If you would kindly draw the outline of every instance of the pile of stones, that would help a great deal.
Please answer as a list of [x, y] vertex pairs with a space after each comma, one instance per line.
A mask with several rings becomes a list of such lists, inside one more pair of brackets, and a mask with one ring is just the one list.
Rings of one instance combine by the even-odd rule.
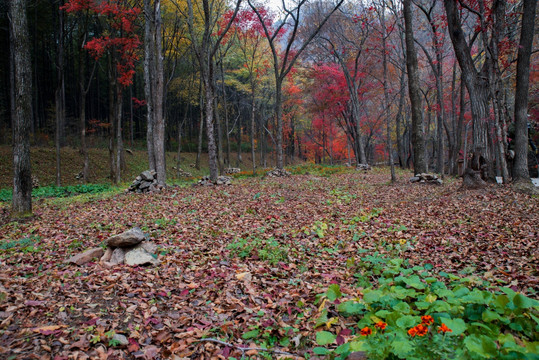
[[276, 168], [266, 173], [266, 176], [271, 177], [286, 177], [291, 176], [291, 173], [283, 169], [280, 169]]
[[179, 177], [192, 177], [192, 175], [191, 173], [180, 168], [181, 169], [177, 169], [176, 167], [173, 167], [174, 170], [176, 170]]
[[242, 170], [239, 168], [228, 168], [226, 169], [225, 170], [225, 174], [229, 175], [238, 173]]
[[154, 169], [144, 171], [138, 176], [136, 178], [126, 191], [127, 192], [143, 193], [150, 192], [158, 192], [164, 188], [162, 185], [158, 185], [157, 180], [157, 175]]
[[371, 166], [367, 164], [359, 164], [356, 166], [356, 170], [363, 171], [367, 171], [371, 170]]
[[106, 240], [107, 250], [100, 247], [93, 248], [85, 251], [70, 258], [65, 262], [78, 265], [83, 265], [91, 261], [95, 258], [100, 258], [100, 263], [106, 267], [111, 267], [122, 264], [133, 266], [150, 265], [157, 265], [161, 262], [157, 258], [157, 245], [147, 240], [145, 235], [140, 228], [136, 227], [117, 235], [113, 236]]
[[412, 183], [425, 183], [429, 184], [442, 185], [443, 183], [444, 182], [435, 175], [433, 174], [420, 173], [422, 174], [417, 174], [413, 177], [408, 180]]
[[198, 181], [198, 185], [203, 186], [225, 185], [231, 185], [232, 181], [232, 178], [227, 176], [218, 176], [216, 184], [211, 181], [209, 176], [204, 176], [203, 178]]

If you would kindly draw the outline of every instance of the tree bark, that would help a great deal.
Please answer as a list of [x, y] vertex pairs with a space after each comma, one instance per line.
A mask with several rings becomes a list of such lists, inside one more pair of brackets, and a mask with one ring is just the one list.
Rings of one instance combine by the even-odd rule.
[[156, 74], [152, 69], [155, 69], [154, 62], [155, 61], [153, 42], [154, 42], [152, 20], [153, 22], [153, 9], [151, 5], [151, 0], [144, 0], [145, 27], [144, 28], [144, 61], [143, 65], [144, 81], [144, 89], [146, 101], [147, 117], [147, 132], [146, 137], [148, 152], [149, 169], [155, 170], [156, 166], [155, 159], [154, 136], [154, 99], [152, 86], [155, 82], [153, 78]]
[[[57, 87], [55, 93], [56, 128], [55, 135], [56, 163], [56, 186], [61, 186], [61, 150], [63, 130], [65, 122], [65, 109], [64, 96], [63, 96], [65, 84], [64, 79], [64, 19], [63, 12], [59, 7], [57, 11], [58, 20], [57, 39], [56, 38], [57, 46], [57, 60], [56, 64], [57, 76]], [[58, 6], [62, 6], [63, 1], [62, 0]]]
[[153, 122], [153, 147], [155, 159], [155, 168], [157, 175], [157, 181], [159, 185], [166, 186], [166, 168], [165, 145], [165, 127], [164, 104], [164, 73], [162, 47], [162, 31], [161, 4], [160, 0], [154, 0], [153, 13], [153, 27], [152, 32], [154, 36], [152, 44], [153, 50], [152, 54], [154, 58], [155, 74], [153, 77], [155, 80], [155, 85], [153, 92], [154, 99], [153, 104], [154, 117]]
[[10, 47], [14, 73], [12, 87], [13, 101], [15, 110], [12, 114], [13, 136], [13, 160], [14, 176], [13, 181], [12, 218], [20, 218], [32, 215], [32, 202], [31, 198], [32, 186], [30, 155], [30, 143], [29, 139], [30, 125], [33, 117], [32, 108], [32, 74], [27, 21], [26, 14], [26, 0], [11, 0], [9, 4], [10, 32]]
[[386, 120], [386, 131], [387, 141], [388, 159], [390, 167], [391, 179], [392, 184], [396, 182], [396, 177], [394, 165], [393, 154], [393, 146], [391, 136], [391, 121], [390, 110], [389, 91], [387, 81], [388, 76], [387, 61], [387, 48], [386, 50], [387, 35], [385, 23], [385, 3], [383, 3], [381, 14], [382, 38], [382, 52], [383, 74], [384, 105]]
[[411, 0], [403, 0], [403, 6], [405, 25], [406, 60], [408, 75], [408, 85], [412, 116], [412, 144], [414, 156], [414, 173], [418, 174], [426, 172], [426, 167], [424, 151], [425, 147], [424, 141], [422, 113], [418, 71], [417, 56], [414, 45], [414, 41], [411, 6]]
[[489, 113], [489, 84], [487, 71], [490, 67], [491, 58], [487, 56], [482, 68], [479, 73], [475, 67], [470, 48], [464, 36], [460, 19], [457, 13], [457, 2], [454, 0], [444, 0], [444, 5], [447, 17], [448, 29], [453, 45], [454, 50], [461, 69], [462, 77], [468, 90], [470, 101], [473, 122], [472, 126], [473, 148], [474, 157], [475, 161], [470, 164], [474, 170], [481, 170], [480, 159], [483, 159], [484, 163], [482, 171], [483, 180], [495, 181], [494, 161], [489, 151], [488, 131]]
[[518, 50], [514, 113], [515, 121], [515, 156], [513, 168], [513, 181], [518, 182], [530, 182], [530, 178], [528, 168], [528, 130], [527, 125], [528, 119], [528, 101], [530, 60], [533, 41], [536, 10], [537, 0], [524, 0], [521, 30], [520, 45]]

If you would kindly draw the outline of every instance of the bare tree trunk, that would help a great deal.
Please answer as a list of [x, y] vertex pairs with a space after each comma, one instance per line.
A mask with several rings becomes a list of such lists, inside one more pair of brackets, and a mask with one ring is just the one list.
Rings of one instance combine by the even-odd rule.
[[154, 112], [154, 91], [153, 86], [155, 82], [153, 78], [156, 74], [152, 69], [155, 69], [154, 60], [155, 62], [155, 57], [153, 53], [155, 49], [153, 45], [154, 41], [153, 33], [154, 27], [151, 25], [154, 20], [154, 13], [151, 4], [151, 0], [144, 0], [145, 27], [144, 30], [144, 66], [143, 70], [144, 74], [144, 90], [146, 99], [147, 117], [147, 131], [146, 138], [148, 153], [149, 169], [156, 170], [154, 140], [154, 123], [155, 119]]
[[241, 122], [241, 113], [238, 119], [238, 123], [237, 142], [237, 167], [240, 167], [240, 164], [244, 161], [242, 160], [241, 143], [241, 131], [242, 127]]
[[473, 169], [477, 171], [481, 170], [483, 180], [495, 181], [494, 162], [489, 151], [488, 131], [489, 113], [489, 89], [488, 72], [490, 68], [490, 63], [492, 60], [488, 55], [483, 65], [482, 70], [478, 72], [474, 63], [469, 46], [466, 41], [458, 15], [457, 4], [454, 0], [444, 0], [444, 6], [446, 11], [448, 26], [448, 30], [452, 41], [454, 50], [461, 69], [462, 78], [466, 85], [469, 94], [473, 123], [472, 128], [474, 161], [470, 165]]
[[251, 112], [251, 122], [250, 133], [251, 149], [252, 163], [253, 177], [256, 173], [256, 168], [255, 147], [255, 122], [256, 104], [256, 100], [254, 94], [254, 90], [252, 95]]
[[122, 127], [122, 90], [120, 82], [116, 82], [116, 108], [115, 112], [116, 120], [116, 153], [115, 151], [116, 159], [115, 163], [116, 169], [114, 182], [117, 186], [121, 180], [122, 158], [123, 150]]
[[200, 82], [201, 83], [199, 91], [199, 99], [200, 119], [199, 126], [198, 141], [197, 154], [195, 164], [195, 168], [200, 171], [200, 166], [202, 150], [203, 135], [204, 123], [204, 110], [203, 106], [204, 102], [202, 88], [202, 78]]
[[[201, 71], [203, 78], [205, 98], [205, 114], [206, 130], [208, 141], [208, 154], [210, 177], [210, 182], [216, 183], [218, 176], [218, 167], [217, 150], [214, 131], [214, 86], [213, 88], [214, 73], [213, 64], [211, 60], [207, 63], [202, 65], [203, 70]], [[203, 56], [204, 59], [207, 56]]]
[[414, 41], [411, 6], [411, 0], [404, 0], [403, 5], [405, 24], [406, 56], [406, 62], [408, 73], [408, 82], [409, 92], [412, 114], [412, 142], [414, 157], [414, 174], [426, 172], [426, 166], [424, 154], [425, 145], [424, 142], [423, 125], [418, 71], [417, 56], [414, 45]]
[[528, 130], [527, 126], [529, 79], [531, 50], [533, 42], [536, 8], [537, 3], [536, 0], [524, 0], [521, 31], [520, 44], [518, 51], [514, 114], [515, 120], [515, 156], [513, 168], [513, 180], [516, 182], [530, 182], [530, 178], [528, 168]]
[[385, 22], [385, 3], [383, 3], [381, 14], [382, 38], [382, 50], [383, 72], [383, 80], [384, 100], [385, 104], [384, 104], [386, 120], [387, 147], [388, 153], [388, 159], [390, 167], [391, 177], [391, 182], [392, 184], [396, 182], [396, 177], [394, 165], [393, 154], [393, 146], [391, 136], [391, 123], [390, 108], [389, 93], [387, 81], [388, 73], [387, 64], [387, 59], [386, 42], [387, 38]]
[[10, 38], [11, 59], [14, 72], [12, 87], [12, 103], [15, 110], [12, 114], [13, 140], [13, 161], [14, 175], [13, 179], [12, 218], [20, 218], [32, 215], [32, 202], [31, 198], [32, 186], [29, 133], [31, 121], [33, 120], [32, 105], [32, 74], [27, 21], [26, 14], [26, 0], [11, 0], [9, 4]]
[[[55, 138], [56, 158], [56, 185], [61, 187], [61, 151], [60, 153], [62, 142], [63, 129], [65, 122], [65, 106], [63, 93], [64, 93], [64, 34], [64, 20], [63, 11], [59, 7], [57, 11], [58, 20], [57, 39], [57, 60], [56, 64], [57, 76], [57, 87], [55, 93], [56, 126]], [[63, 1], [62, 0], [58, 6], [62, 6]]]
[[153, 104], [154, 110], [154, 122], [153, 137], [155, 160], [155, 168], [157, 175], [158, 185], [166, 186], [166, 167], [165, 144], [165, 126], [164, 103], [164, 76], [162, 46], [162, 33], [161, 6], [160, 0], [154, 0], [153, 17], [154, 20], [153, 25], [154, 42], [151, 44], [154, 49], [152, 54], [154, 58], [155, 70], [154, 78], [155, 80], [155, 87], [153, 93], [155, 99]]

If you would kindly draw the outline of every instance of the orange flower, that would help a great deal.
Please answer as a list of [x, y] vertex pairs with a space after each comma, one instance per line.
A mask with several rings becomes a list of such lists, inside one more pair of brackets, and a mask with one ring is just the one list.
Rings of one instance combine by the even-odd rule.
[[426, 325], [427, 326], [432, 325], [430, 324], [434, 323], [434, 319], [429, 315], [425, 315], [427, 316], [421, 316], [422, 324]]
[[387, 323], [381, 321], [377, 323], [374, 326], [379, 329], [382, 330], [386, 329]]
[[367, 336], [372, 334], [372, 330], [368, 327], [364, 327], [366, 328], [361, 329], [360, 334], [363, 336]]
[[438, 327], [438, 333], [442, 332], [444, 333], [448, 332], [452, 332], [453, 331], [449, 328], [443, 323], [442, 322], [441, 326]]
[[418, 336], [422, 336], [426, 335], [428, 331], [428, 327], [423, 324], [420, 324], [408, 330], [408, 334], [413, 337], [417, 335]]
[[423, 325], [424, 324], [420, 324], [416, 326], [418, 336], [422, 336], [426, 335], [428, 331], [428, 327]]

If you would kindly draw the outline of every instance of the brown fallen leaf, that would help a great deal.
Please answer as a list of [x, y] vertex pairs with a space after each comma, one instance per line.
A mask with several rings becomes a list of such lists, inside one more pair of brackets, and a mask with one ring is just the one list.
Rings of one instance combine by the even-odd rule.
[[50, 333], [60, 329], [63, 328], [68, 327], [65, 325], [48, 325], [50, 326], [46, 326], [35, 328], [32, 329], [33, 332], [40, 333], [45, 335], [49, 335]]

